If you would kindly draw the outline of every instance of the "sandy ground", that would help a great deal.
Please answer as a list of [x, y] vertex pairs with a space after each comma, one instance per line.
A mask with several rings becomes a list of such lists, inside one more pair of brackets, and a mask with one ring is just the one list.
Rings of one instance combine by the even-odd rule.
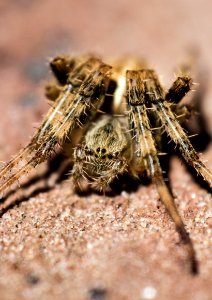
[[[179, 210], [193, 241], [199, 263], [200, 275], [193, 277], [185, 269], [185, 256], [175, 229], [158, 197], [157, 192], [153, 185], [139, 186], [137, 190], [124, 191], [112, 197], [93, 194], [80, 196], [75, 193], [71, 181], [60, 182], [52, 186], [52, 181], [47, 178], [38, 177], [19, 191], [1, 203], [0, 234], [0, 299], [68, 299], [72, 300], [133, 299], [181, 299], [204, 300], [212, 299], [211, 217], [210, 212], [211, 196], [206, 188], [191, 175], [178, 158], [172, 157], [170, 173], [170, 182]], [[211, 40], [212, 28], [211, 13], [212, 5], [210, 1], [187, 0], [131, 1], [99, 1], [95, 0], [67, 1], [46, 0], [42, 1], [10, 0], [0, 1], [0, 66], [1, 110], [0, 133], [0, 161], [6, 161], [26, 143], [48, 107], [43, 95], [43, 87], [49, 75], [47, 62], [49, 57], [62, 53], [94, 52], [106, 57], [116, 57], [128, 54], [144, 57], [158, 70], [164, 83], [169, 84], [174, 78], [174, 67], [184, 59], [187, 49], [192, 48], [199, 49], [202, 74], [201, 80], [207, 89], [201, 103], [208, 134], [212, 134], [212, 79]], [[210, 144], [201, 155], [212, 170], [212, 148]], [[37, 174], [44, 172], [42, 167]]]

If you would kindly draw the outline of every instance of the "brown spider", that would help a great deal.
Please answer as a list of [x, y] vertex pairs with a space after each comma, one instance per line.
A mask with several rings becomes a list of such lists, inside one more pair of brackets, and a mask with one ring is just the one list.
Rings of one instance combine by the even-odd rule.
[[[57, 84], [47, 86], [46, 91], [47, 98], [51, 100], [52, 106], [29, 144], [0, 171], [0, 193], [3, 193], [15, 183], [24, 175], [49, 158], [57, 145], [60, 145], [67, 155], [73, 159], [72, 177], [76, 186], [89, 185], [96, 189], [105, 191], [118, 175], [128, 172], [132, 177], [137, 177], [145, 173], [153, 182], [156, 186], [160, 197], [174, 222], [184, 244], [192, 272], [197, 273], [197, 267], [194, 250], [190, 239], [175, 205], [174, 200], [165, 183], [158, 156], [159, 149], [162, 145], [160, 137], [164, 131], [176, 145], [187, 163], [192, 166], [212, 188], [212, 174], [200, 159], [190, 142], [180, 123], [185, 118], [176, 115], [189, 116], [190, 112], [186, 106], [181, 103], [182, 98], [190, 91], [193, 84], [190, 76], [185, 73], [178, 77], [166, 93], [162, 87], [155, 71], [145, 68], [140, 61], [130, 59], [117, 63], [112, 67], [104, 63], [100, 59], [93, 56], [81, 56], [77, 57], [63, 56], [58, 56], [51, 61], [50, 66], [57, 80]], [[152, 126], [157, 127], [157, 134], [153, 130]], [[112, 106], [110, 100], [114, 100]]]

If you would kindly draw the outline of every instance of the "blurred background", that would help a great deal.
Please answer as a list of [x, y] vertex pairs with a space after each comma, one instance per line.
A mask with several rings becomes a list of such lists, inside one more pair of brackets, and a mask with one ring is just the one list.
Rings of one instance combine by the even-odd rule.
[[93, 51], [108, 56], [119, 56], [125, 54], [139, 55], [148, 58], [152, 64], [156, 64], [162, 67], [166, 63], [173, 65], [177, 63], [185, 53], [186, 49], [194, 45], [201, 49], [203, 56], [208, 59], [210, 54], [211, 18], [212, 4], [208, 1], [188, 0], [184, 1], [154, 0], [134, 0], [130, 1], [124, 0], [108, 1], [89, 0], [69, 1], [45, 0], [41, 1], [30, 0], [1, 0], [0, 5], [1, 21], [1, 29], [0, 42], [2, 59], [8, 62], [18, 61], [22, 63], [27, 59], [32, 58], [42, 59], [57, 52], [82, 52]]

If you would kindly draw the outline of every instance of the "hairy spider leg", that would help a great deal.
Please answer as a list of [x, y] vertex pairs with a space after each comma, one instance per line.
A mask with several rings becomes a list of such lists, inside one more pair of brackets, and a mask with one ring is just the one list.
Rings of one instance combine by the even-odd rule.
[[165, 100], [169, 101], [173, 101], [173, 103], [178, 104], [191, 89], [193, 84], [193, 81], [191, 77], [189, 76], [178, 76], [171, 86], [165, 96]]
[[[2, 169], [0, 173], [0, 193], [2, 194], [25, 174], [33, 170], [36, 166], [50, 157], [56, 145], [61, 143], [65, 139], [67, 134], [74, 128], [79, 126], [78, 120], [84, 124], [90, 120], [89, 118], [85, 118], [85, 114], [94, 114], [101, 105], [104, 97], [104, 93], [103, 90], [107, 88], [108, 80], [108, 73], [111, 67], [104, 64], [99, 60], [94, 58], [85, 62], [79, 73], [75, 70], [73, 78], [69, 77], [69, 83], [65, 86], [64, 91], [56, 101], [45, 118], [41, 126], [33, 137], [28, 146], [27, 146]], [[60, 113], [66, 107], [72, 112], [68, 116]], [[85, 70], [88, 74], [82, 82], [83, 74], [82, 74]], [[92, 64], [95, 67], [88, 73], [89, 68]], [[65, 125], [65, 129], [61, 132], [60, 127]], [[80, 106], [76, 108], [76, 102]], [[84, 87], [81, 89], [81, 84]]]
[[68, 55], [60, 55], [55, 57], [49, 62], [53, 75], [54, 73], [55, 78], [60, 85], [64, 86], [67, 82], [69, 75], [75, 68], [76, 70], [76, 65], [80, 65], [83, 62], [80, 56], [76, 57], [72, 57]]
[[122, 114], [126, 109], [125, 97], [126, 85], [126, 71], [130, 69], [131, 70], [136, 70], [147, 67], [146, 66], [146, 62], [144, 60], [132, 58], [130, 57], [125, 57], [125, 58], [118, 60], [114, 61], [112, 65], [114, 66], [112, 76], [112, 81], [113, 79], [116, 83], [116, 88], [114, 92], [113, 111], [116, 114]]
[[[86, 74], [85, 72], [81, 72], [84, 67], [86, 62], [88, 70], [89, 68], [89, 61], [92, 62], [93, 61], [90, 56], [82, 57], [83, 56], [72, 57], [68, 55], [59, 55], [51, 60], [50, 63], [50, 67], [53, 74], [56, 80], [56, 82], [47, 84], [45, 88], [45, 95], [49, 100], [54, 101], [58, 98], [61, 92], [63, 92], [63, 87], [68, 84], [68, 80], [70, 82], [71, 79], [75, 78], [79, 81], [77, 85], [80, 85], [84, 79]], [[80, 73], [82, 77], [78, 78]], [[89, 57], [91, 59], [89, 60], [88, 62]]]
[[[134, 153], [132, 164], [132, 173], [136, 173], [139, 174], [143, 169], [146, 170], [147, 174], [156, 186], [161, 199], [175, 224], [177, 230], [185, 247], [190, 268], [192, 273], [197, 273], [197, 265], [194, 248], [188, 234], [187, 233], [183, 222], [178, 212], [173, 198], [164, 181], [163, 175], [159, 160], [157, 155], [157, 151], [152, 133], [150, 124], [147, 112], [146, 101], [149, 97], [148, 78], [148, 70], [142, 70], [140, 71], [127, 71], [126, 77], [127, 83], [127, 97], [130, 110], [129, 117], [129, 121], [133, 138]], [[155, 90], [163, 93], [159, 85], [155, 85]]]
[[[172, 110], [171, 111], [170, 103], [164, 99], [164, 94], [160, 92], [162, 88], [160, 84], [157, 76], [153, 70], [145, 70], [144, 73], [146, 73], [148, 94], [147, 101], [150, 102], [155, 109], [167, 133], [170, 137], [175, 143], [178, 147], [183, 157], [189, 165], [191, 165], [202, 177], [209, 185], [212, 188], [212, 174], [211, 172], [200, 159], [198, 154], [193, 147], [189, 139], [183, 129]], [[161, 87], [157, 90], [156, 87]]]
[[[101, 62], [97, 59], [91, 58], [81, 64], [76, 66], [76, 67], [69, 75], [69, 79], [63, 89], [63, 91], [58, 99], [54, 102], [52, 107], [49, 111], [42, 124], [38, 133], [38, 137], [35, 137], [39, 139], [44, 137], [44, 138], [50, 135], [50, 130], [60, 126], [63, 118], [64, 118], [64, 113], [72, 106], [75, 96], [79, 90], [84, 80], [86, 80], [92, 72], [94, 70], [99, 66]], [[52, 131], [51, 134], [52, 136]]]
[[182, 101], [185, 95], [192, 89], [193, 85], [193, 81], [191, 77], [189, 76], [178, 76], [171, 86], [167, 92], [165, 96], [165, 100], [170, 102], [169, 103], [171, 104], [171, 108], [175, 115], [178, 120], [181, 124], [188, 120], [191, 116], [194, 110], [194, 108], [189, 104], [182, 103]]
[[[28, 162], [34, 159], [36, 162], [39, 157], [40, 162], [41, 161], [46, 159], [42, 153], [38, 153], [41, 155], [35, 155], [39, 152], [38, 149], [43, 146], [44, 140], [48, 138], [48, 132], [49, 128], [52, 124], [57, 122], [57, 114], [68, 102], [72, 102], [73, 95], [70, 93], [74, 88], [70, 80], [70, 83], [64, 90], [60, 97], [54, 102], [53, 107], [49, 111], [44, 119], [43, 123], [33, 137], [30, 143], [15, 157], [2, 169], [0, 173], [1, 183], [0, 191], [4, 191], [8, 187], [10, 186], [12, 182], [16, 181], [16, 177], [14, 176], [15, 172], [18, 180], [20, 177], [18, 172], [21, 171], [21, 174], [26, 173], [24, 170], [24, 166], [26, 165], [27, 173], [30, 167]], [[88, 62], [84, 62], [84, 64], [80, 65], [73, 71], [74, 75], [78, 74], [78, 76], [82, 77], [81, 73], [84, 73], [85, 68], [87, 71], [88, 65], [87, 67]], [[45, 153], [50, 155], [51, 149], [48, 149], [50, 153]], [[6, 183], [4, 185], [3, 179]], [[42, 137], [43, 141], [40, 141]], [[78, 81], [78, 86], [80, 86], [79, 83]], [[75, 79], [78, 77], [74, 77]]]
[[71, 105], [67, 107], [61, 118], [57, 124], [57, 126], [50, 130], [50, 134], [53, 134], [53, 137], [57, 137], [58, 141], [63, 141], [67, 136], [70, 130], [70, 128], [74, 127], [76, 123], [80, 126], [83, 126], [88, 117], [87, 116], [89, 112], [89, 119], [91, 119], [98, 109], [102, 105], [107, 89], [109, 81], [109, 77], [108, 77], [111, 67], [105, 64], [101, 63], [98, 68], [91, 73], [83, 82], [78, 92], [75, 96]]

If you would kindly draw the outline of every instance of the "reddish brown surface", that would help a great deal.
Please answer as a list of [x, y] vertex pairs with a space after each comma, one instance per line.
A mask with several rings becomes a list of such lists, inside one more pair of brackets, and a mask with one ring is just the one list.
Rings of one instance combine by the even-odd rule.
[[[212, 298], [211, 289], [211, 223], [209, 211], [211, 196], [197, 184], [177, 159], [173, 159], [170, 178], [177, 204], [193, 240], [200, 266], [200, 274], [194, 278], [186, 273], [183, 263], [185, 258], [173, 225], [159, 201], [155, 188], [151, 185], [139, 188], [136, 192], [127, 193], [123, 191], [121, 195], [114, 197], [105, 197], [94, 194], [87, 197], [74, 195], [72, 185], [68, 182], [60, 183], [48, 192], [41, 193], [8, 209], [0, 219], [0, 299], [181, 299], [208, 300]], [[173, 79], [172, 70], [182, 59], [188, 46], [194, 45], [200, 49], [205, 66], [209, 70], [207, 94], [203, 102], [204, 110], [209, 132], [212, 133], [212, 89], [210, 85], [212, 65], [211, 55], [212, 47], [210, 42], [212, 31], [211, 13], [212, 5], [210, 1], [139, 1], [96, 1], [66, 1], [46, 0], [42, 1], [2, 0], [0, 4], [0, 61], [1, 111], [0, 134], [0, 160], [6, 160], [26, 143], [33, 130], [33, 123], [41, 121], [41, 116], [48, 108], [42, 95], [42, 87], [48, 74], [46, 61], [49, 56], [64, 52], [95, 52], [108, 57], [128, 54], [139, 55], [148, 59], [163, 75], [163, 82], [169, 82]], [[208, 160], [207, 165], [212, 169], [211, 146], [205, 152], [203, 157]], [[1, 206], [8, 207], [9, 199]]]

